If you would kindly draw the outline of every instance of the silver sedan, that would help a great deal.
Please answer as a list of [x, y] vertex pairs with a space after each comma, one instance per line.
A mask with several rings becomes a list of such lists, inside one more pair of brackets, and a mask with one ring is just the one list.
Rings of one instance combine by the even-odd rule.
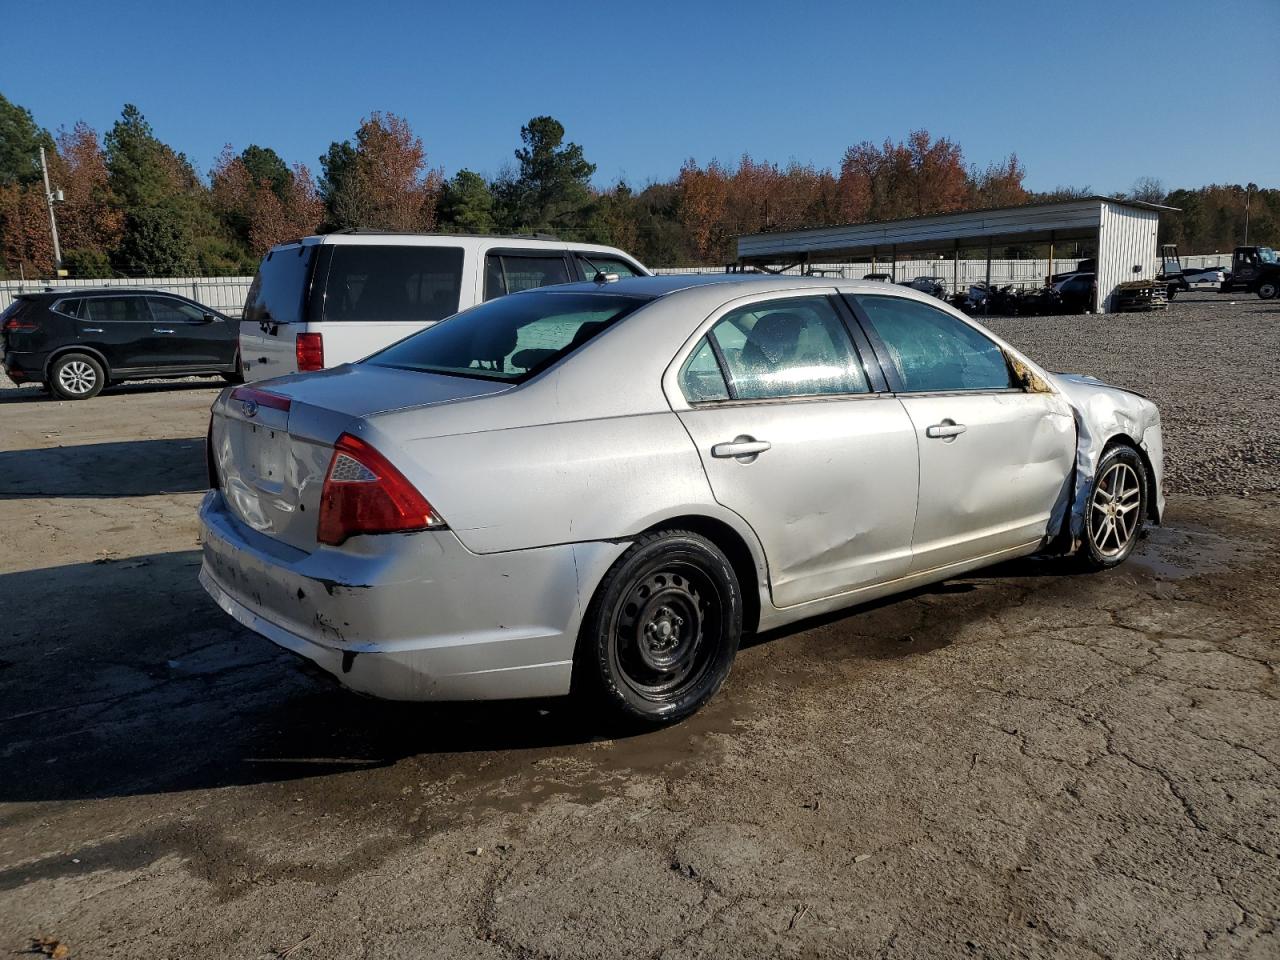
[[1095, 570], [1128, 558], [1144, 524], [1163, 514], [1161, 428], [1153, 403], [1086, 377], [1051, 374], [965, 316], [915, 290], [871, 282], [764, 276], [614, 278], [529, 291], [479, 305], [352, 365], [225, 390], [214, 405], [208, 443], [211, 489], [202, 504], [204, 586], [224, 610], [254, 631], [313, 661], [358, 692], [408, 700], [540, 697], [577, 692], [629, 720], [661, 724], [689, 715], [713, 695], [729, 673], [741, 636], [1034, 553], [1068, 554]]

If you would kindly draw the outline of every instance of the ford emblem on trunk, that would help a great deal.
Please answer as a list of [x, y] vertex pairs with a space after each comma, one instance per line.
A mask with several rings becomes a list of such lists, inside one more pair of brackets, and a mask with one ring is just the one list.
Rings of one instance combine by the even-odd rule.
[[242, 410], [245, 416], [249, 418], [253, 418], [257, 415], [259, 408], [259, 403], [253, 399], [244, 399], [242, 402]]

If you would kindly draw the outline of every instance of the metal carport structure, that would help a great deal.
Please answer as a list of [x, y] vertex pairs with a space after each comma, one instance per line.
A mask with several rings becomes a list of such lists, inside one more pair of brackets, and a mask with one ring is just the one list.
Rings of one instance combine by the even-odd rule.
[[897, 220], [748, 235], [737, 239], [740, 266], [805, 266], [812, 263], [869, 258], [873, 263], [884, 258], [894, 264], [901, 253], [950, 252], [958, 267], [961, 249], [985, 245], [988, 282], [993, 248], [1047, 243], [1049, 250], [1049, 274], [1054, 274], [1055, 244], [1084, 240], [1096, 248], [1098, 311], [1110, 312], [1116, 285], [1129, 280], [1152, 279], [1157, 273], [1157, 232], [1160, 212], [1178, 209], [1157, 204], [1094, 196], [1085, 198]]

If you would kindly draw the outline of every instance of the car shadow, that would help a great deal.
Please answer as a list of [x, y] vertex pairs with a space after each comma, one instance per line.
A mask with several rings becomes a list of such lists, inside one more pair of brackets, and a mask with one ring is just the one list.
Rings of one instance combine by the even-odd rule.
[[169, 493], [188, 493], [203, 490], [208, 485], [204, 454], [204, 437], [124, 441], [18, 450], [0, 451], [0, 499], [93, 498], [133, 497]]
[[37, 384], [29, 384], [0, 387], [0, 404], [13, 403], [60, 403], [64, 402], [87, 403], [99, 403], [108, 402], [114, 397], [155, 393], [209, 390], [220, 390], [227, 385], [222, 378], [205, 378], [198, 380], [127, 382], [109, 386], [94, 399], [77, 401], [63, 401], [54, 397]]
[[[735, 718], [752, 713], [752, 679], [774, 682], [772, 658], [759, 658], [700, 713], [682, 725], [643, 735], [609, 726], [570, 699], [446, 704], [384, 702], [352, 694], [311, 666], [240, 626], [215, 606], [197, 582], [200, 552], [191, 550], [0, 574], [0, 596], [11, 598], [0, 626], [0, 683], [7, 692], [0, 710], [0, 803], [104, 798], [288, 781], [387, 768], [412, 757], [417, 777], [443, 783], [457, 777], [524, 775], [534, 753], [562, 754], [570, 747], [603, 739], [622, 743], [607, 763], [630, 770], [669, 766], [697, 753], [700, 734], [732, 731]], [[1029, 575], [1020, 563], [984, 573], [981, 580], [949, 582], [744, 639], [744, 648], [787, 641], [793, 654], [822, 662], [830, 654], [865, 662], [925, 653], [946, 646], [967, 623], [1009, 603], [1009, 590], [979, 588], [995, 579]]]

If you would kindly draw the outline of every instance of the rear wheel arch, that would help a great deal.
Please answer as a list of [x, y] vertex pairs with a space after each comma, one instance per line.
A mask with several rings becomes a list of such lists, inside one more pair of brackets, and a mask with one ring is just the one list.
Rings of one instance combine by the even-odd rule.
[[677, 516], [657, 522], [641, 533], [652, 533], [667, 530], [685, 530], [699, 534], [713, 543], [726, 555], [737, 577], [743, 599], [743, 633], [752, 633], [758, 629], [760, 616], [761, 571], [763, 564], [757, 562], [756, 555], [742, 534], [725, 521], [704, 515], [693, 514]]
[[92, 357], [102, 368], [107, 384], [112, 381], [112, 370], [104, 355], [97, 349], [77, 344], [71, 344], [57, 348], [51, 352], [44, 365], [44, 372], [45, 382], [48, 382], [53, 365], [61, 357], [71, 353], [83, 354]]

